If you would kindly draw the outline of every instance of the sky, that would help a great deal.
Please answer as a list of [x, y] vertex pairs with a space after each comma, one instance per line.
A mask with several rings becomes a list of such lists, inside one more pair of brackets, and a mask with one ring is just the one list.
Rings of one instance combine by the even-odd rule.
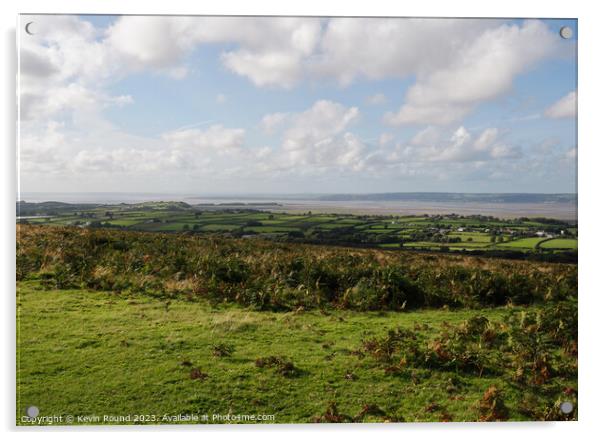
[[[22, 15], [19, 36], [19, 188], [21, 192], [137, 192], [210, 194], [422, 192], [576, 192], [576, 79], [577, 20], [353, 18]], [[559, 29], [568, 25], [574, 33], [570, 39], [560, 38]]]

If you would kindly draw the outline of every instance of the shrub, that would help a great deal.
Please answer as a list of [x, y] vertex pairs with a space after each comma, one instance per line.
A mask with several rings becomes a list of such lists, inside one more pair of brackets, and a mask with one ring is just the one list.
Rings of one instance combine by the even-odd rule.
[[212, 352], [213, 356], [218, 357], [230, 357], [234, 351], [234, 347], [230, 345], [223, 343], [219, 343], [212, 346]]
[[299, 375], [300, 371], [291, 361], [284, 357], [280, 356], [271, 356], [259, 358], [255, 361], [255, 365], [259, 368], [273, 368], [279, 374], [285, 377], [291, 378]]
[[479, 421], [503, 421], [508, 419], [508, 410], [504, 402], [502, 393], [495, 385], [491, 385], [485, 392], [482, 398], [479, 402]]
[[[416, 253], [394, 253], [369, 250], [348, 249], [210, 236], [135, 232], [113, 229], [89, 229], [27, 225], [17, 225], [17, 280], [41, 278], [44, 285], [50, 288], [65, 288], [83, 285], [90, 289], [120, 291], [126, 290], [156, 296], [185, 295], [188, 300], [208, 299], [216, 303], [233, 302], [262, 310], [289, 310], [319, 308], [337, 308], [361, 310], [400, 310], [424, 307], [473, 307], [540, 303], [553, 304], [575, 300], [577, 293], [577, 271], [574, 265], [522, 261], [488, 260], [450, 255], [424, 255]], [[576, 336], [564, 337], [565, 332], [549, 328], [559, 342], [563, 337], [565, 350], [576, 350]], [[568, 326], [576, 331], [575, 321], [560, 323], [559, 318], [567, 311], [558, 309], [555, 315], [557, 326]]]

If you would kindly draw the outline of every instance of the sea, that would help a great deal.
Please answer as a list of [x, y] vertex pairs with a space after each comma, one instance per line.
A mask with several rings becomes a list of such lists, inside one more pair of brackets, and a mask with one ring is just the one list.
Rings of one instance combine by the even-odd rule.
[[[56, 193], [20, 193], [17, 200], [32, 202], [56, 201], [68, 203], [125, 204], [160, 201], [181, 201], [192, 205], [221, 206], [244, 204], [252, 208], [273, 211], [297, 213], [310, 211], [314, 213], [338, 213], [376, 215], [442, 215], [447, 214], [492, 216], [505, 219], [523, 217], [542, 217], [558, 219], [573, 222], [577, 222], [577, 198], [555, 200], [548, 197], [530, 197], [524, 202], [495, 201], [493, 197], [484, 197], [487, 201], [474, 201], [474, 197], [463, 197], [450, 192], [449, 200], [431, 200], [427, 193], [422, 197], [417, 193], [407, 200], [361, 200], [361, 195], [354, 195], [354, 200], [322, 200], [329, 197], [319, 194], [229, 194], [225, 195], [213, 194], [202, 195], [189, 193]], [[532, 201], [532, 199], [548, 199], [543, 201]]]

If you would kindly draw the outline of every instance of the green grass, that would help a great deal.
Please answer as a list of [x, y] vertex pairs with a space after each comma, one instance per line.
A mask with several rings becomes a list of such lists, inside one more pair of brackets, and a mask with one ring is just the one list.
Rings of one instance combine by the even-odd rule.
[[368, 229], [369, 232], [375, 234], [393, 234], [397, 235], [398, 233], [398, 231], [394, 229], [375, 228], [372, 228]]
[[201, 230], [204, 231], [230, 231], [236, 229], [237, 229], [241, 226], [233, 224], [232, 224], [205, 224], [201, 225]]
[[130, 219], [124, 218], [122, 219], [118, 219], [112, 220], [108, 219], [107, 221], [112, 225], [121, 226], [132, 226], [137, 224], [141, 222], [141, 219], [134, 218]]
[[149, 223], [142, 225], [136, 225], [141, 229], [146, 231], [167, 232], [173, 232], [182, 231], [185, 224], [188, 224], [191, 230], [193, 223], [175, 223], [169, 222], [171, 223]]
[[471, 249], [484, 249], [490, 246], [491, 244], [492, 243], [480, 242], [468, 242], [462, 241], [464, 242], [454, 243], [449, 243], [449, 247], [451, 248], [453, 247]]
[[250, 231], [260, 233], [272, 233], [283, 232], [296, 231], [299, 229], [297, 228], [291, 227], [269, 226], [252, 226], [250, 227], [246, 227], [245, 226], [244, 231]]
[[448, 247], [452, 245], [457, 245], [456, 243], [454, 244], [445, 243], [429, 242], [404, 242], [402, 247], [413, 248], [419, 248], [438, 249], [442, 247]]
[[328, 229], [347, 228], [355, 226], [352, 224], [346, 224], [340, 223], [336, 222], [338, 223], [323, 223], [316, 226], [317, 229], [325, 229], [330, 230]]
[[284, 226], [288, 225], [288, 221], [287, 223], [286, 219], [271, 219], [273, 220], [267, 219], [269, 220], [261, 220], [261, 223], [264, 225], [280, 225]]
[[548, 241], [541, 243], [540, 247], [547, 249], [571, 249], [576, 250], [578, 246], [578, 243], [576, 239], [553, 239]]
[[257, 236], [255, 240], [192, 234], [145, 233], [110, 229], [91, 229], [19, 225], [17, 231], [17, 280], [40, 279], [45, 285], [60, 288], [87, 287], [92, 289], [137, 292], [159, 297], [178, 295], [232, 302], [265, 310], [290, 310], [330, 307], [360, 310], [400, 310], [405, 303], [411, 308], [418, 307], [462, 306], [474, 307], [505, 304], [509, 301], [515, 304], [526, 304], [552, 298], [559, 299], [574, 295], [577, 282], [576, 267], [568, 264], [552, 265], [527, 261], [481, 260], [449, 255], [436, 256], [410, 252], [376, 251], [276, 242]]
[[[450, 233], [448, 237], [459, 237], [462, 239], [462, 243], [466, 242], [467, 243], [483, 243], [488, 245], [491, 244], [491, 235], [485, 233], [471, 232], [459, 232], [455, 233]], [[467, 241], [470, 237], [473, 241]]]
[[[478, 419], [476, 404], [490, 385], [494, 384], [503, 390], [512, 421], [527, 419], [519, 410], [523, 392], [501, 377], [482, 377], [438, 371], [418, 370], [418, 379], [388, 375], [368, 357], [361, 359], [351, 353], [366, 338], [385, 334], [387, 329], [399, 326], [411, 329], [417, 323], [430, 325], [427, 336], [438, 332], [443, 323], [457, 323], [479, 313], [493, 320], [501, 319], [506, 309], [488, 309], [474, 311], [360, 312], [352, 311], [279, 313], [250, 311], [236, 306], [214, 308], [203, 302], [192, 303], [175, 299], [168, 306], [162, 301], [142, 296], [122, 296], [109, 293], [78, 290], [41, 290], [35, 282], [18, 283], [18, 367], [17, 404], [18, 418], [29, 404], [39, 406], [42, 415], [139, 414], [173, 415], [183, 413], [275, 414], [275, 423], [308, 422], [335, 401], [341, 413], [355, 415], [366, 405], [376, 405], [392, 418], [408, 421], [439, 421], [445, 411], [455, 421], [473, 421]], [[300, 372], [297, 377], [286, 378], [272, 369], [255, 367], [255, 359], [272, 355], [288, 357]], [[220, 343], [229, 344], [234, 350], [230, 357], [214, 357], [211, 346]], [[191, 368], [198, 368], [208, 376], [203, 380], [190, 379]], [[456, 391], [445, 390], [451, 379], [461, 383]], [[435, 401], [442, 408], [432, 411], [424, 410]], [[363, 421], [382, 421], [382, 417], [368, 416]], [[576, 387], [576, 381], [565, 384]]]
[[[28, 220], [31, 224], [68, 225], [74, 222], [102, 222], [102, 226], [110, 225], [115, 228], [157, 232], [182, 232], [186, 223], [192, 231], [194, 225], [199, 225], [194, 231], [198, 234], [231, 234], [237, 236], [247, 233], [265, 234], [271, 238], [277, 235], [282, 240], [304, 241], [316, 244], [335, 244], [340, 245], [357, 244], [364, 246], [379, 247], [383, 244], [403, 237], [407, 248], [426, 248], [438, 251], [443, 245], [452, 250], [473, 250], [481, 248], [485, 252], [519, 251], [523, 254], [537, 250], [548, 255], [577, 253], [576, 243], [560, 242], [554, 247], [550, 245], [536, 246], [544, 239], [533, 237], [492, 244], [489, 230], [500, 233], [498, 229], [503, 228], [504, 239], [512, 239], [509, 231], [533, 236], [538, 229], [557, 234], [559, 227], [552, 228], [547, 224], [532, 220], [504, 220], [489, 218], [446, 216], [417, 217], [411, 216], [400, 217], [377, 215], [348, 215], [321, 213], [310, 215], [300, 215], [287, 212], [272, 212], [256, 210], [249, 206], [229, 206], [195, 207], [169, 202], [148, 203], [127, 205], [109, 205], [87, 209], [78, 208], [76, 204], [72, 209], [48, 217]], [[461, 243], [440, 244], [433, 236], [438, 229], [444, 229], [450, 237], [462, 239]], [[566, 223], [561, 227], [576, 233], [576, 228]], [[420, 241], [410, 242], [410, 234], [416, 234]], [[460, 227], [471, 229], [471, 231], [457, 232]], [[572, 259], [569, 255], [559, 259], [565, 261]], [[253, 226], [246, 226], [251, 222], [260, 222]], [[113, 219], [107, 216], [107, 212], [112, 213]], [[151, 222], [159, 218], [162, 222]]]
[[339, 218], [335, 221], [339, 224], [351, 225], [362, 224], [363, 222], [362, 220], [351, 218]]
[[502, 248], [516, 248], [533, 249], [542, 241], [546, 238], [533, 237], [529, 237], [508, 242], [496, 243], [496, 246]]
[[334, 216], [324, 215], [322, 216], [306, 216], [291, 223], [291, 224], [298, 225], [314, 226], [332, 222], [337, 218]]
[[[308, 422], [317, 416], [339, 412], [352, 417], [372, 409], [361, 421], [403, 420], [407, 421], [476, 420], [485, 417], [477, 404], [491, 385], [502, 392], [510, 420], [539, 420], [559, 417], [555, 402], [576, 390], [577, 273], [574, 265], [478, 258], [466, 256], [320, 246], [204, 235], [131, 232], [120, 230], [17, 225], [17, 392], [17, 417], [31, 404], [40, 407], [42, 415], [139, 414], [274, 414], [276, 423]], [[401, 340], [389, 331], [401, 327]]]

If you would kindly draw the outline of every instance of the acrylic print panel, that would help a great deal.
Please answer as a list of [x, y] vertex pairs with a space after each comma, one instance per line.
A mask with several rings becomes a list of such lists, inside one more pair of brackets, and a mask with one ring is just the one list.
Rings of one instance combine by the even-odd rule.
[[22, 15], [19, 19], [19, 124], [17, 228], [17, 425], [526, 421], [576, 420], [577, 416], [577, 260], [576, 115], [577, 21], [553, 19], [376, 18]]

